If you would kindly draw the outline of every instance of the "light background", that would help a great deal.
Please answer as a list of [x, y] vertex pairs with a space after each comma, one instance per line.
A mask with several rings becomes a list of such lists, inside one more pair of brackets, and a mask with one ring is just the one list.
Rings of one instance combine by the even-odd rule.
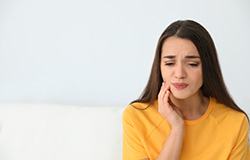
[[179, 19], [192, 19], [201, 23], [211, 33], [216, 45], [225, 81], [231, 94], [239, 105], [250, 114], [250, 99], [249, 95], [250, 87], [250, 71], [249, 67], [250, 53], [249, 49], [250, 25], [250, 0], [238, 0], [182, 1], [178, 0], [174, 1], [160, 0], [156, 1], [138, 0], [128, 0], [124, 1], [114, 0], [103, 1], [99, 0], [45, 0], [41, 1], [35, 0], [0, 0], [0, 103], [44, 103], [67, 104], [89, 106], [118, 106], [123, 107], [140, 95], [147, 82], [157, 41], [162, 31], [172, 22]]

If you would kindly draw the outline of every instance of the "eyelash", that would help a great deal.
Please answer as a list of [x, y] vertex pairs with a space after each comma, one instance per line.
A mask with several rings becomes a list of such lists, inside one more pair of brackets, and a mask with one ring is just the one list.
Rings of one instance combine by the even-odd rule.
[[196, 67], [200, 65], [197, 63], [190, 63], [189, 65], [193, 67]]
[[[187, 64], [190, 65], [192, 67], [198, 67], [199, 65], [199, 63], [191, 63]], [[173, 62], [169, 62], [164, 64], [167, 66], [173, 66], [175, 64]]]
[[175, 63], [165, 63], [166, 66], [170, 66], [174, 64]]

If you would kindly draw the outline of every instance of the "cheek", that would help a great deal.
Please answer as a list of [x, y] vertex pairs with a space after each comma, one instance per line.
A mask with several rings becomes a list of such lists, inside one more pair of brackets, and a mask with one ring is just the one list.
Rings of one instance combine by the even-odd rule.
[[203, 79], [202, 74], [203, 73], [199, 72], [198, 73], [194, 75], [197, 75], [192, 78], [194, 78], [193, 81], [196, 82], [197, 85], [201, 86], [203, 83]]
[[170, 72], [165, 69], [161, 69], [161, 73], [163, 81], [166, 82], [168, 83], [166, 84], [169, 84], [171, 79], [171, 77]]

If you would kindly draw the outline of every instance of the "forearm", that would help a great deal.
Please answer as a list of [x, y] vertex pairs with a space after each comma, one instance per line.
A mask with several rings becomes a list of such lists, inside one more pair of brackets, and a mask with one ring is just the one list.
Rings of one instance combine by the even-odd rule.
[[184, 132], [184, 128], [181, 128], [177, 129], [172, 129], [169, 136], [164, 145], [163, 149], [162, 149], [160, 154], [157, 160], [179, 160], [180, 158], [181, 151], [183, 142]]

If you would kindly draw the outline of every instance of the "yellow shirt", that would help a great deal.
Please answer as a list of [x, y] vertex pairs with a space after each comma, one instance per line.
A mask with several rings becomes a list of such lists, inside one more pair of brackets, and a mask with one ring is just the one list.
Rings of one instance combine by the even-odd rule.
[[[245, 114], [234, 110], [224, 105], [217, 102], [214, 98], [210, 98], [208, 107], [205, 113], [199, 118], [195, 120], [185, 120], [185, 131], [184, 140], [181, 153], [181, 160], [250, 160], [248, 144], [248, 137], [249, 125]], [[157, 100], [153, 105], [143, 110], [149, 104], [141, 103], [133, 103], [133, 106], [130, 105], [126, 107], [123, 113], [123, 160], [141, 160], [147, 158], [151, 160], [155, 160], [159, 155], [166, 140], [170, 133], [171, 128], [169, 123], [162, 117], [158, 111], [158, 104]]]

